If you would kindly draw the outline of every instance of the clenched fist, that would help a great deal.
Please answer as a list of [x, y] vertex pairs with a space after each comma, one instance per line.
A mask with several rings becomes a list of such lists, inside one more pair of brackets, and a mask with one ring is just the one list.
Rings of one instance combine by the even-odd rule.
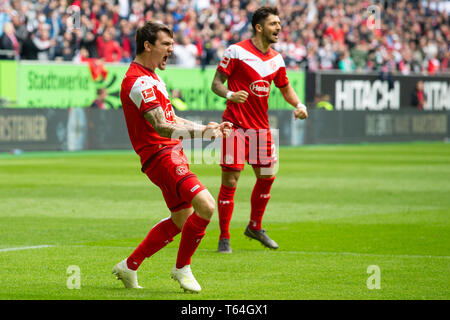
[[229, 122], [222, 122], [219, 126], [219, 127], [221, 131], [224, 138], [225, 136], [225, 138], [230, 136], [232, 132], [232, 128], [233, 124]]
[[240, 91], [235, 92], [230, 96], [229, 100], [235, 103], [244, 103], [246, 100], [248, 96], [248, 92], [244, 90], [240, 90]]
[[222, 137], [222, 132], [218, 123], [214, 122], [209, 122], [208, 125], [205, 126], [203, 130], [203, 138], [206, 139], [213, 139]]
[[295, 119], [299, 119], [298, 118], [302, 120], [307, 118], [308, 116], [307, 110], [305, 105], [301, 104], [299, 104], [294, 111], [294, 115]]

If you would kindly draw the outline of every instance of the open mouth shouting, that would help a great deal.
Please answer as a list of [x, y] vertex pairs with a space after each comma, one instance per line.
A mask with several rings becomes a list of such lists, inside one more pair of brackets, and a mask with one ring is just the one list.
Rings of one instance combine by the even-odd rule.
[[167, 54], [163, 56], [161, 62], [160, 60], [159, 66], [160, 68], [164, 68], [164, 70], [166, 66], [169, 58], [170, 57], [170, 53]]
[[279, 32], [281, 31], [276, 31], [272, 33], [272, 42], [278, 42], [279, 38]]

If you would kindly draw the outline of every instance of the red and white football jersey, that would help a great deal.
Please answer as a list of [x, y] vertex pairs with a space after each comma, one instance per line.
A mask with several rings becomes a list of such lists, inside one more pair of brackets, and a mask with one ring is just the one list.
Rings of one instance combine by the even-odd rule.
[[120, 96], [130, 139], [133, 147], [136, 152], [140, 157], [142, 165], [153, 155], [165, 147], [181, 144], [180, 139], [172, 139], [160, 136], [153, 127], [144, 117], [144, 113], [155, 108], [160, 107], [163, 109], [166, 121], [174, 123], [174, 113], [165, 84], [161, 78], [151, 70], [135, 62], [132, 62], [122, 82]]
[[265, 53], [262, 52], [248, 39], [235, 44], [227, 48], [222, 59], [217, 68], [217, 70], [225, 74], [228, 78], [227, 82], [229, 90], [236, 92], [242, 90], [248, 91], [249, 95], [246, 101], [240, 105], [227, 100], [226, 105], [227, 107], [223, 115], [223, 120], [231, 122], [237, 126], [244, 128], [261, 129], [269, 129], [268, 112], [268, 101], [272, 80], [277, 88], [284, 87], [289, 84], [284, 61], [282, 57], [278, 52], [271, 48]]

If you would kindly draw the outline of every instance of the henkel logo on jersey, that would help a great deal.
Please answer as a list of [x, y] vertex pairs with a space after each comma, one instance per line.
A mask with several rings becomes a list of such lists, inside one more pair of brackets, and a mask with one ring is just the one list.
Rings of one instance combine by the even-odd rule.
[[270, 89], [270, 84], [268, 81], [264, 80], [258, 80], [250, 84], [249, 88], [252, 93], [259, 97], [264, 97], [269, 95]]
[[141, 94], [145, 103], [147, 103], [152, 101], [156, 99], [156, 96], [152, 87], [146, 89], [141, 91]]

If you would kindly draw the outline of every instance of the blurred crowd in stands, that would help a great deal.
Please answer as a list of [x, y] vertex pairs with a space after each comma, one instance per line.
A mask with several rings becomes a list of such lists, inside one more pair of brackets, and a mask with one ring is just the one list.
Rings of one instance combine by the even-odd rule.
[[358, 71], [363, 72], [374, 71], [395, 72], [405, 74], [420, 72], [424, 73], [449, 72], [450, 48], [450, 1], [336, 0], [180, 0], [14, 0], [0, 0], [0, 58], [15, 58], [5, 53], [5, 49], [15, 52], [17, 58], [29, 60], [39, 60], [82, 61], [89, 58], [98, 58], [106, 62], [130, 62], [134, 57], [134, 30], [148, 20], [162, 21], [174, 30], [175, 45], [171, 63], [184, 67], [215, 65], [221, 57], [227, 46], [252, 36], [251, 15], [260, 5], [276, 5], [279, 9], [282, 22], [282, 32], [279, 42], [273, 47], [281, 52], [289, 69]]

